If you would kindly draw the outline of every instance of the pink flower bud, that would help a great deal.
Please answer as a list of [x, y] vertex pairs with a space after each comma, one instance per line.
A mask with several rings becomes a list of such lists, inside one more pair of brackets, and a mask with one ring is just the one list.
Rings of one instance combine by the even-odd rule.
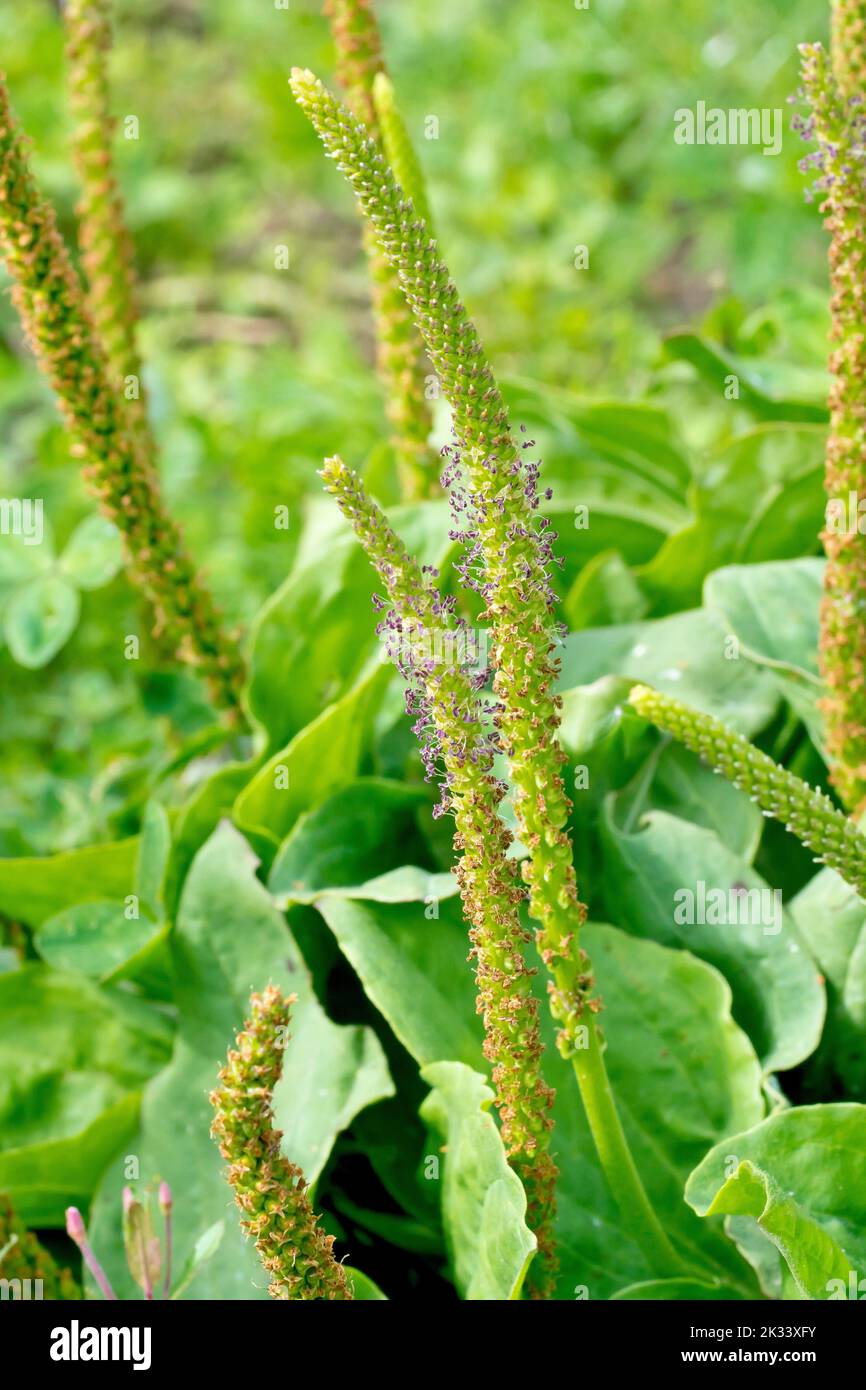
[[75, 1207], [70, 1207], [66, 1209], [66, 1227], [67, 1233], [72, 1240], [79, 1246], [86, 1240], [86, 1230], [84, 1222], [79, 1210]]

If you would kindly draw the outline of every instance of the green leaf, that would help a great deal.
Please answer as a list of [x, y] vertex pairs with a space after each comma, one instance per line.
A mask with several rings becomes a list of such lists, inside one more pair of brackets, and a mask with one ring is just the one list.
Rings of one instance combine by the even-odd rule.
[[779, 702], [770, 677], [750, 664], [725, 659], [727, 628], [713, 612], [698, 610], [651, 622], [635, 623], [571, 634], [565, 641], [559, 689], [587, 685], [604, 676], [624, 676], [650, 685], [722, 720], [749, 736], [767, 725]]
[[139, 1092], [123, 1094], [121, 1088], [109, 1078], [88, 1071], [43, 1079], [30, 1093], [26, 1105], [38, 1114], [38, 1125], [30, 1135], [16, 1133], [10, 1115], [3, 1113], [4, 1137], [0, 1157], [0, 1188], [9, 1194], [20, 1218], [31, 1227], [63, 1227], [67, 1206], [86, 1208], [107, 1165], [133, 1141], [138, 1121]]
[[172, 1300], [178, 1299], [190, 1285], [198, 1272], [217, 1252], [225, 1234], [225, 1220], [219, 1220], [212, 1224], [196, 1241], [180, 1275], [170, 1294]]
[[143, 1202], [134, 1198], [129, 1203], [125, 1203], [122, 1222], [127, 1266], [135, 1282], [142, 1291], [158, 1289], [161, 1270], [161, 1244], [153, 1229], [149, 1201]]
[[82, 521], [72, 534], [60, 558], [58, 567], [61, 574], [77, 588], [88, 591], [100, 588], [112, 580], [121, 569], [123, 559], [120, 533], [112, 522], [98, 514], [93, 514]]
[[[224, 1216], [230, 1197], [221, 1160], [208, 1132], [213, 1115], [207, 1097], [222, 1059], [248, 1013], [249, 994], [272, 982], [299, 997], [292, 1011], [292, 1036], [284, 1054], [284, 1070], [274, 1098], [275, 1124], [284, 1133], [283, 1149], [313, 1183], [325, 1165], [336, 1135], [364, 1107], [394, 1092], [380, 1044], [368, 1028], [332, 1024], [318, 1002], [309, 976], [283, 918], [256, 877], [257, 859], [237, 831], [224, 822], [197, 854], [183, 889], [172, 945], [175, 967], [178, 1036], [172, 1063], [146, 1087], [142, 1101], [141, 1132], [135, 1147], [143, 1173], [156, 1174], [170, 1183], [173, 1192], [177, 1258], [184, 1261], [205, 1227]], [[196, 1282], [196, 1296], [226, 1299], [266, 1296], [252, 1245], [243, 1241], [238, 1223], [231, 1222], [223, 1245]], [[118, 1222], [119, 1194], [125, 1180], [119, 1165], [102, 1185], [97, 1201], [93, 1240], [104, 1251], [113, 1283], [128, 1288]]]
[[669, 334], [665, 340], [665, 348], [670, 358], [691, 363], [717, 394], [723, 394], [727, 378], [733, 375], [738, 379], [739, 400], [759, 418], [769, 420], [824, 423], [827, 419], [827, 408], [823, 401], [780, 397], [772, 390], [770, 364], [735, 356], [715, 343], [692, 332], [680, 331]]
[[147, 918], [127, 919], [123, 903], [95, 901], [82, 903], [46, 920], [35, 935], [35, 943], [41, 957], [52, 966], [105, 981], [114, 976], [135, 957], [167, 935], [167, 927]]
[[700, 603], [703, 581], [711, 571], [732, 562], [753, 562], [795, 557], [814, 548], [816, 520], [823, 510], [823, 454], [824, 432], [820, 427], [770, 424], [737, 435], [704, 460], [688, 496], [696, 516], [668, 538], [637, 576], [642, 589], [653, 597], [656, 612], [673, 612]]
[[[710, 831], [660, 811], [651, 811], [636, 822], [634, 807], [622, 818], [629, 799], [622, 795], [607, 802], [603, 832], [608, 908], [618, 922], [640, 937], [649, 937], [666, 945], [684, 947], [720, 969], [732, 986], [735, 1018], [748, 1033], [768, 1072], [793, 1067], [810, 1055], [818, 1044], [824, 1019], [825, 997], [818, 973], [803, 946], [795, 924], [761, 878]], [[732, 890], [743, 889], [768, 894], [760, 900], [760, 921], [727, 920], [722, 923], [677, 921], [686, 917], [689, 904], [683, 893], [692, 892], [694, 916], [698, 918], [698, 894], [721, 889], [728, 904]], [[740, 915], [739, 899], [733, 899], [738, 920]]]
[[818, 1058], [829, 1062], [835, 1075], [841, 1078], [849, 1094], [859, 1099], [866, 1099], [866, 903], [834, 870], [824, 868], [791, 901], [790, 910], [803, 938], [827, 981], [828, 997], [828, 1018]]
[[745, 566], [733, 565], [719, 570], [708, 577], [705, 588], [706, 607], [719, 611], [728, 630], [738, 637], [743, 653], [757, 664], [818, 683], [818, 613], [824, 564], [823, 560], [808, 558]]
[[[730, 990], [721, 975], [686, 952], [666, 949], [609, 927], [592, 924], [584, 929], [583, 941], [590, 954], [602, 999], [610, 1074], [626, 1130], [651, 1197], [673, 1239], [708, 1278], [734, 1284], [744, 1297], [756, 1296], [754, 1275], [716, 1224], [702, 1228], [681, 1198], [687, 1176], [708, 1149], [726, 1134], [758, 1122], [764, 1113], [760, 1065], [746, 1036], [730, 1019]], [[477, 1071], [484, 1067], [470, 970], [466, 964], [466, 929], [456, 903], [444, 905], [438, 921], [427, 921], [421, 910], [323, 898], [318, 905], [369, 996], [403, 1044], [423, 1067], [437, 1060], [458, 1060]], [[572, 1069], [558, 1054], [546, 998], [546, 974], [541, 968], [536, 979], [546, 1048], [544, 1074], [557, 1091], [554, 1152], [559, 1155], [559, 1233], [563, 1269], [559, 1296], [573, 1299], [578, 1285], [596, 1299], [653, 1276], [608, 1192], [587, 1126]]]
[[611, 1295], [612, 1301], [735, 1301], [744, 1299], [743, 1291], [723, 1283], [710, 1283], [688, 1278], [651, 1280], [631, 1285]]
[[[324, 565], [320, 548], [300, 557], [293, 572], [263, 608], [253, 624], [248, 702], [253, 719], [267, 732], [269, 751], [282, 747], [319, 716], [323, 706], [342, 698], [354, 686], [376, 645], [376, 619], [371, 600], [376, 588], [376, 579], [365, 556], [352, 535], [344, 534], [328, 542], [328, 562]], [[446, 541], [448, 506], [442, 502], [395, 509], [388, 516], [412, 553], [438, 567], [451, 543]]]
[[7, 602], [4, 624], [4, 635], [11, 655], [18, 664], [29, 669], [39, 669], [47, 665], [68, 640], [77, 625], [80, 609], [80, 601], [77, 590], [56, 574], [49, 572], [34, 579], [16, 590]]
[[388, 1301], [387, 1297], [371, 1279], [360, 1271], [349, 1266], [344, 1266], [350, 1281], [355, 1301]]
[[0, 913], [37, 928], [47, 918], [88, 898], [122, 899], [132, 892], [139, 841], [135, 838], [68, 851], [48, 857], [25, 857], [0, 860]]
[[778, 1249], [801, 1297], [812, 1299], [844, 1298], [849, 1296], [849, 1280], [853, 1274], [854, 1297], [866, 1257], [866, 1107], [850, 1104], [804, 1106], [782, 1111], [751, 1130], [731, 1136], [713, 1148], [689, 1178], [685, 1198], [700, 1215], [750, 1216]]
[[632, 572], [618, 551], [605, 551], [597, 554], [584, 566], [565, 599], [563, 607], [566, 620], [573, 630], [640, 620], [645, 617], [649, 604]]
[[79, 974], [66, 974], [39, 963], [29, 963], [19, 970], [0, 975], [0, 1095], [6, 1078], [16, 1089], [48, 1072], [86, 1070], [103, 1072], [129, 1088], [140, 1085], [166, 1062], [170, 1049], [173, 1027], [165, 1016], [124, 990], [98, 985]]
[[376, 664], [348, 694], [320, 714], [260, 769], [236, 799], [233, 816], [239, 828], [267, 846], [277, 846], [293, 827], [299, 816], [356, 777], [371, 731], [371, 725], [383, 688], [391, 678], [391, 670]]
[[553, 482], [556, 497], [564, 487], [579, 487], [584, 502], [589, 502], [595, 519], [595, 500], [614, 499], [631, 504], [662, 534], [683, 523], [687, 514], [682, 501], [690, 480], [691, 469], [667, 412], [645, 402], [592, 401], [564, 389], [522, 377], [507, 380], [514, 416], [527, 424], [537, 438], [545, 461], [545, 480]]
[[426, 920], [423, 904], [390, 905], [327, 897], [320, 898], [316, 905], [360, 979], [371, 1003], [380, 1011], [406, 1049], [423, 1065], [444, 1059], [464, 1061], [471, 1065], [478, 1065], [482, 1035], [475, 1016], [473, 976], [467, 960], [469, 945], [459, 903], [443, 903], [438, 920]]
[[759, 845], [764, 822], [760, 809], [741, 791], [709, 768], [686, 748], [674, 742], [663, 749], [656, 764], [653, 779], [646, 793], [645, 810], [662, 810], [713, 832], [732, 853], [749, 863], [753, 860]]
[[770, 675], [780, 693], [804, 721], [816, 746], [821, 749], [823, 740], [821, 719], [818, 704], [823, 688], [818, 672], [819, 612], [824, 561], [808, 558], [748, 566], [730, 566], [707, 577], [704, 594], [707, 609], [716, 612], [731, 634], [738, 639], [743, 656]]
[[135, 892], [144, 910], [154, 918], [159, 918], [164, 910], [164, 886], [171, 849], [171, 829], [167, 812], [159, 802], [151, 799], [147, 804], [142, 818], [140, 843], [135, 878]]
[[38, 532], [38, 522], [30, 537], [11, 533], [0, 536], [0, 591], [17, 587], [52, 569], [54, 562], [54, 554], [51, 530], [47, 518], [43, 515], [43, 538], [35, 543]]
[[402, 865], [413, 847], [423, 854], [424, 844], [415, 822], [419, 808], [430, 808], [429, 789], [376, 778], [360, 779], [335, 793], [314, 809], [300, 816], [292, 831], [281, 844], [269, 876], [268, 887], [282, 907], [289, 901], [310, 902], [322, 889], [345, 889], [379, 876], [398, 864]]
[[481, 1075], [459, 1062], [443, 1061], [422, 1068], [422, 1077], [433, 1089], [421, 1108], [421, 1117], [437, 1130], [443, 1142], [442, 1210], [456, 1286], [466, 1301], [517, 1300], [537, 1242], [525, 1222], [526, 1200], [522, 1185], [508, 1163], [498, 1128], [489, 1112], [494, 1096]]
[[254, 758], [247, 762], [232, 761], [220, 767], [202, 781], [181, 809], [173, 826], [171, 850], [162, 888], [166, 914], [171, 917], [175, 916], [182, 885], [196, 854], [211, 835], [221, 820], [230, 818], [233, 805], [259, 765], [260, 760]]
[[[702, 1232], [681, 1198], [686, 1177], [708, 1147], [734, 1129], [756, 1123], [764, 1114], [760, 1067], [748, 1039], [730, 1018], [730, 991], [720, 974], [686, 952], [667, 949], [600, 924], [591, 924], [582, 933], [604, 1005], [603, 1023], [610, 1080], [626, 1133], [649, 1197], [672, 1240], [701, 1279], [735, 1286], [744, 1297], [755, 1297], [755, 1279], [716, 1223]], [[555, 1145], [561, 1171], [559, 1182], [560, 1297], [573, 1298], [586, 1289], [590, 1299], [607, 1298], [618, 1289], [653, 1277], [608, 1191], [597, 1160], [570, 1066], [554, 1051], [554, 1030], [545, 1010], [545, 1075], [557, 1092]]]

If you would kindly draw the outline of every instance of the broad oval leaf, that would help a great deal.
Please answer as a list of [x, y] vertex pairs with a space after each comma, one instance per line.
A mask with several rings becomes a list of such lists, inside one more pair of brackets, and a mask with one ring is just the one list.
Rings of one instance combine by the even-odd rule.
[[457, 1289], [467, 1301], [513, 1300], [518, 1299], [529, 1264], [537, 1242], [526, 1224], [526, 1197], [519, 1179], [508, 1163], [500, 1133], [489, 1111], [495, 1095], [481, 1075], [459, 1062], [443, 1061], [422, 1068], [422, 1077], [433, 1089], [421, 1108], [421, 1115], [443, 1139], [442, 1211]]
[[149, 947], [153, 946], [167, 934], [167, 927], [146, 917], [128, 918], [123, 903], [103, 901], [81, 903], [45, 921], [35, 935], [35, 943], [41, 957], [53, 966], [103, 980], [111, 978]]
[[4, 634], [11, 655], [18, 664], [29, 669], [39, 669], [47, 665], [67, 641], [77, 625], [80, 609], [80, 600], [76, 589], [58, 575], [49, 572], [32, 580], [15, 591], [6, 605]]
[[88, 591], [102, 587], [115, 577], [123, 563], [121, 536], [116, 526], [106, 518], [98, 514], [93, 514], [82, 521], [71, 535], [60, 558], [58, 566], [59, 572], [77, 588]]
[[[818, 1045], [825, 1016], [825, 993], [817, 969], [805, 949], [796, 926], [779, 898], [744, 860], [734, 855], [712, 832], [661, 811], [650, 812], [635, 826], [618, 824], [616, 798], [607, 802], [603, 831], [608, 909], [617, 922], [637, 935], [690, 950], [722, 971], [732, 986], [735, 1018], [749, 1035], [768, 1072], [790, 1068], [806, 1059]], [[707, 904], [724, 903], [723, 921], [714, 920], [720, 914]]]
[[859, 1281], [866, 1269], [866, 1106], [844, 1103], [798, 1107], [775, 1114], [753, 1129], [733, 1135], [714, 1147], [692, 1174], [686, 1187], [686, 1199], [700, 1215], [750, 1216], [777, 1247], [800, 1297], [815, 1299], [859, 1298]]

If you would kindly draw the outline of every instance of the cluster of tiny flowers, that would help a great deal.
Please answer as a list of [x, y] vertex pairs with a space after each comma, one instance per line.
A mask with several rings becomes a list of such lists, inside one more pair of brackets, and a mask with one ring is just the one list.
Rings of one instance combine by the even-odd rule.
[[133, 244], [125, 223], [122, 199], [113, 167], [112, 149], [115, 127], [109, 103], [108, 62], [112, 39], [109, 0], [68, 0], [63, 12], [66, 30], [70, 101], [75, 121], [73, 136], [73, 155], [81, 186], [81, 197], [77, 207], [82, 261], [88, 284], [88, 309], [111, 371], [113, 384], [119, 391], [129, 378], [136, 378], [137, 392], [127, 400], [135, 428], [147, 429], [141, 382], [141, 365], [134, 342], [137, 313]]
[[[461, 451], [458, 443], [443, 446], [442, 455], [448, 460], [439, 480], [449, 497], [452, 520], [449, 538], [461, 544], [464, 552], [454, 568], [465, 587], [476, 592], [488, 603], [494, 596], [494, 581], [488, 577], [489, 563], [484, 544], [484, 532], [491, 522], [505, 526], [497, 557], [503, 561], [513, 549], [518, 552], [518, 575], [525, 589], [541, 597], [548, 611], [554, 613], [556, 600], [550, 578], [552, 568], [563, 563], [553, 549], [558, 536], [547, 517], [535, 517], [542, 499], [549, 501], [554, 495], [551, 487], [539, 493], [541, 462], [513, 457], [502, 463], [492, 456], [474, 467], [485, 475], [486, 486], [474, 488], [462, 464]], [[509, 490], [496, 486], [499, 478], [518, 483], [527, 511], [515, 515], [509, 500]], [[535, 440], [523, 440], [520, 448], [525, 451], [535, 448]], [[559, 638], [566, 632], [564, 625], [554, 623], [553, 630]]]
[[389, 607], [385, 627], [392, 653], [409, 685], [408, 708], [416, 718], [415, 731], [422, 743], [429, 776], [435, 775], [438, 758], [444, 770], [443, 807], [454, 815], [458, 882], [470, 933], [477, 991], [477, 1007], [485, 1023], [484, 1055], [490, 1061], [505, 1148], [526, 1186], [529, 1222], [538, 1239], [541, 1273], [533, 1287], [549, 1289], [556, 1269], [552, 1235], [556, 1169], [548, 1151], [553, 1093], [543, 1080], [537, 1004], [530, 989], [533, 972], [525, 963], [524, 948], [531, 939], [520, 924], [519, 906], [524, 896], [509, 849], [513, 839], [498, 810], [507, 788], [492, 773], [493, 756], [498, 746], [495, 730], [488, 728], [492, 706], [480, 695], [477, 680], [460, 660], [444, 659], [440, 647], [421, 647], [420, 639], [435, 634], [457, 637], [466, 632], [453, 621], [453, 599], [442, 599], [435, 586], [436, 571], [416, 564], [357, 478], [339, 459], [329, 459], [321, 473], [326, 485], [352, 526], [385, 587]]
[[107, 516], [122, 534], [131, 577], [152, 604], [156, 620], [155, 631], [171, 641], [179, 658], [195, 666], [207, 679], [215, 702], [227, 710], [230, 719], [240, 721], [239, 693], [244, 674], [236, 643], [225, 635], [213, 599], [196, 572], [178, 528], [165, 507], [153, 459], [143, 447], [139, 431], [129, 429], [127, 404], [112, 378], [108, 362], [85, 305], [81, 284], [59, 230], [54, 209], [42, 196], [30, 167], [28, 144], [11, 111], [5, 86], [0, 78], [0, 246], [12, 283], [12, 297], [29, 343], [53, 389], [72, 440], [71, 454], [82, 461], [84, 476]]
[[866, 14], [862, 0], [832, 0], [831, 13], [831, 48], [833, 55], [833, 65], [836, 81], [843, 96], [848, 97], [866, 91]]
[[293, 996], [284, 1000], [280, 989], [270, 985], [262, 994], [250, 997], [251, 1014], [219, 1075], [219, 1085], [209, 1098], [217, 1113], [211, 1131], [228, 1166], [227, 1175], [241, 1213], [241, 1225], [253, 1239], [265, 1270], [271, 1277], [269, 1293], [278, 1300], [350, 1300], [354, 1297], [344, 1267], [336, 1261], [331, 1250], [335, 1237], [325, 1234], [311, 1208], [302, 1171], [281, 1153], [281, 1133], [272, 1126], [272, 1094], [281, 1072]]
[[[470, 630], [464, 619], [456, 617], [451, 625], [435, 633], [404, 617], [396, 608], [390, 608], [376, 630], [388, 655], [404, 680], [405, 712], [415, 720], [411, 728], [417, 739], [427, 781], [439, 781], [441, 797], [433, 812], [436, 818], [451, 810], [455, 768], [463, 768], [469, 761], [486, 771], [490, 769], [499, 747], [498, 738], [491, 720], [497, 706], [479, 695], [490, 675], [486, 668], [477, 670], [460, 657], [471, 649]], [[431, 612], [438, 620], [451, 613], [454, 599], [441, 600], [435, 589], [431, 589]], [[443, 721], [435, 719], [434, 706], [440, 699], [446, 703], [447, 727], [459, 731], [444, 747]], [[448, 645], [449, 654], [444, 660], [432, 652], [430, 638], [435, 642], [438, 634], [438, 646]], [[481, 737], [460, 737], [460, 730], [481, 729]], [[452, 673], [463, 677], [456, 690], [448, 680]], [[508, 791], [504, 783], [495, 782], [502, 797]], [[467, 691], [478, 699], [460, 699]], [[442, 634], [447, 633], [448, 643], [442, 643]]]
[[[435, 482], [434, 457], [427, 442], [433, 422], [425, 395], [421, 342], [392, 267], [365, 223], [364, 241], [373, 292], [377, 369], [384, 389], [386, 414], [393, 430], [392, 441], [404, 496], [409, 499], [430, 496]], [[379, 146], [385, 136], [375, 95], [376, 79], [385, 77], [381, 39], [372, 0], [326, 0], [325, 9], [335, 44], [337, 76], [352, 111]], [[394, 136], [396, 112], [385, 108], [388, 131]]]

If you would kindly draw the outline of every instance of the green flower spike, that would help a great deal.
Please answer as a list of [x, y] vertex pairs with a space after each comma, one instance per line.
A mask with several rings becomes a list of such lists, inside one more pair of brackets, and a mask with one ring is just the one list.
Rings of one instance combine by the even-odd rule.
[[846, 100], [856, 97], [866, 98], [866, 3], [862, 0], [832, 0], [831, 21], [831, 50], [834, 75], [842, 96]]
[[[365, 224], [364, 241], [372, 285], [377, 345], [377, 367], [385, 391], [387, 416], [393, 430], [393, 443], [403, 492], [408, 500], [430, 496], [436, 491], [436, 459], [428, 443], [432, 425], [431, 411], [425, 396], [422, 345], [395, 274], [369, 228]], [[381, 40], [372, 0], [326, 0], [325, 12], [330, 22], [337, 55], [337, 76], [353, 111], [376, 141], [385, 138], [374, 97], [376, 76], [384, 74]]]
[[559, 769], [565, 758], [556, 740], [560, 701], [551, 692], [557, 670], [552, 653], [550, 602], [546, 584], [536, 585], [536, 534], [523, 471], [516, 467], [519, 452], [509, 430], [505, 406], [474, 327], [424, 225], [417, 221], [371, 139], [311, 73], [294, 71], [292, 88], [327, 148], [347, 176], [397, 270], [454, 415], [454, 424], [473, 494], [496, 501], [478, 516], [481, 550], [488, 581], [483, 590], [493, 625], [496, 692], [501, 698], [500, 735], [510, 763], [521, 836], [531, 853], [528, 869], [531, 913], [543, 925], [539, 943], [545, 962], [555, 975], [551, 1005], [562, 1026], [560, 1045], [565, 1056], [573, 1054], [576, 1034], [589, 1000], [592, 980], [577, 946], [577, 931], [586, 913], [577, 896], [570, 841], [564, 829], [570, 808]]
[[103, 349], [115, 389], [122, 391], [135, 426], [147, 430], [140, 362], [135, 343], [137, 312], [133, 245], [125, 224], [123, 204], [113, 167], [112, 146], [116, 124], [110, 112], [108, 61], [112, 41], [110, 0], [68, 0], [63, 13], [66, 27], [70, 101], [74, 118], [73, 154], [82, 192], [77, 209], [82, 260], [88, 286], [87, 302], [92, 322]]
[[630, 702], [641, 716], [700, 756], [708, 765], [755, 801], [767, 815], [777, 819], [816, 855], [816, 859], [837, 871], [862, 897], [866, 898], [866, 839], [858, 831], [853, 821], [835, 808], [829, 797], [813, 788], [715, 718], [692, 709], [673, 698], [641, 685], [630, 691]]
[[217, 1112], [211, 1132], [229, 1166], [227, 1176], [242, 1214], [241, 1226], [253, 1237], [264, 1268], [271, 1277], [268, 1293], [276, 1300], [349, 1300], [354, 1297], [344, 1268], [333, 1258], [333, 1239], [318, 1225], [305, 1190], [306, 1184], [301, 1170], [280, 1154], [281, 1133], [273, 1128], [271, 1108], [273, 1090], [280, 1076], [293, 996], [284, 999], [279, 989], [271, 985], [260, 995], [251, 996], [251, 1015], [219, 1075], [219, 1086], [209, 1097]]
[[[69, 1270], [59, 1267], [35, 1237], [17, 1218], [8, 1196], [0, 1193], [0, 1279], [8, 1281], [30, 1281], [30, 1297], [41, 1297], [47, 1300], [77, 1300], [81, 1298], [81, 1290]], [[36, 1281], [41, 1281], [41, 1293], [37, 1291]]]
[[432, 221], [423, 173], [407, 130], [398, 109], [393, 85], [386, 73], [382, 71], [376, 74], [373, 85], [373, 97], [381, 143], [385, 157], [406, 198], [412, 202], [416, 215], [423, 220], [428, 228], [432, 228]]
[[816, 168], [820, 175], [815, 186], [830, 236], [831, 311], [830, 424], [825, 463], [826, 517], [822, 539], [827, 557], [820, 621], [820, 666], [828, 694], [822, 702], [831, 780], [848, 809], [859, 809], [866, 800], [866, 623], [864, 619], [866, 587], [866, 540], [856, 525], [866, 498], [866, 342], [863, 311], [863, 285], [866, 268], [863, 229], [866, 224], [866, 185], [862, 174], [866, 151], [866, 117], [860, 96], [847, 107], [837, 90], [826, 51], [819, 44], [801, 45], [803, 82], [812, 115], [797, 124], [804, 138], [817, 140], [817, 149], [802, 161], [801, 169]]
[[197, 668], [208, 681], [213, 699], [235, 720], [239, 717], [239, 690], [244, 675], [236, 645], [221, 630], [217, 611], [185, 551], [179, 531], [164, 507], [157, 476], [136, 435], [129, 433], [123, 397], [111, 384], [109, 369], [86, 310], [81, 287], [57, 227], [54, 209], [41, 195], [29, 166], [26, 142], [11, 113], [4, 84], [0, 80], [0, 245], [13, 282], [12, 297], [33, 351], [53, 389], [73, 440], [72, 453], [84, 462], [84, 475], [100, 502], [101, 509], [122, 534], [133, 580], [154, 608], [157, 632], [171, 641], [179, 657]]
[[559, 1047], [572, 1060], [599, 1159], [625, 1219], [658, 1272], [681, 1272], [682, 1266], [646, 1196], [625, 1137], [608, 1080], [595, 1015], [599, 1007], [589, 962], [577, 939], [586, 912], [577, 895], [571, 844], [565, 829], [570, 808], [560, 771], [564, 756], [557, 741], [560, 701], [551, 691], [557, 673], [551, 619], [552, 599], [544, 570], [550, 556], [542, 525], [535, 527], [535, 475], [520, 465], [520, 452], [510, 432], [506, 409], [476, 330], [464, 308], [435, 243], [394, 180], [373, 139], [311, 72], [295, 69], [291, 79], [292, 91], [332, 157], [347, 177], [401, 283], [452, 412], [471, 501], [473, 554], [486, 566], [484, 619], [492, 620], [495, 691], [502, 708], [498, 721], [501, 744], [508, 758], [521, 837], [531, 856], [522, 869], [530, 888], [530, 912], [541, 925], [536, 942], [548, 971], [551, 1011], [560, 1024]]
[[537, 1003], [531, 992], [531, 972], [522, 953], [529, 938], [520, 924], [518, 906], [523, 897], [514, 862], [506, 856], [512, 837], [498, 814], [504, 790], [492, 773], [494, 750], [485, 735], [482, 704], [461, 659], [460, 645], [466, 634], [452, 623], [450, 611], [363, 488], [359, 478], [337, 458], [326, 460], [321, 477], [355, 532], [384, 585], [391, 610], [381, 628], [392, 656], [409, 681], [412, 698], [406, 703], [433, 734], [424, 756], [429, 771], [440, 758], [446, 772], [442, 807], [454, 813], [457, 875], [472, 945], [479, 1010], [485, 1026], [485, 1056], [490, 1063], [505, 1147], [527, 1190], [529, 1223], [536, 1235], [546, 1280], [555, 1274], [552, 1233], [557, 1170], [548, 1152], [553, 1094], [542, 1077]]

